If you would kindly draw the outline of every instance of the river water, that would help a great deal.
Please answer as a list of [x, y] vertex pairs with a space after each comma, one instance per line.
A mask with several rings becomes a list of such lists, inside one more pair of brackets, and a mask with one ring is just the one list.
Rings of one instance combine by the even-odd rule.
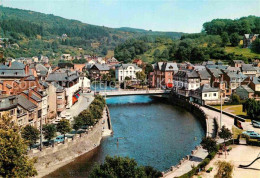
[[[102, 144], [94, 150], [78, 158], [73, 162], [59, 169], [46, 177], [86, 177], [89, 173], [95, 163], [102, 163], [104, 160], [106, 155], [115, 156], [113, 155], [127, 156], [136, 160], [141, 165], [150, 165], [161, 171], [163, 171], [170, 168], [170, 166], [175, 165], [184, 157], [190, 153], [200, 142], [205, 133], [199, 121], [190, 113], [181, 108], [167, 104], [166, 99], [159, 99], [155, 97], [138, 95], [140, 96], [124, 96], [107, 98], [107, 102], [110, 112], [114, 135], [103, 139]], [[117, 143], [118, 137], [120, 142]]]

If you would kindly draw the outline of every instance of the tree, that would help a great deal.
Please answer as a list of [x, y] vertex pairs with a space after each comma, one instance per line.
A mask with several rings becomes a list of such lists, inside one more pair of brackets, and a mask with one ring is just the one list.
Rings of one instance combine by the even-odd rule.
[[36, 142], [39, 138], [40, 134], [39, 130], [36, 128], [30, 125], [28, 125], [24, 127], [21, 132], [22, 138], [25, 139], [28, 143], [30, 147], [30, 150], [31, 148]]
[[230, 130], [223, 125], [219, 133], [219, 137], [223, 139], [224, 139], [224, 144], [225, 142], [225, 141], [232, 138], [232, 134]]
[[247, 99], [245, 103], [243, 103], [243, 111], [246, 111], [248, 116], [251, 118], [256, 120], [260, 120], [260, 101], [256, 101], [255, 99]]
[[221, 35], [222, 42], [222, 46], [225, 47], [229, 42], [229, 37], [227, 32], [223, 32]]
[[35, 160], [34, 159], [30, 159], [26, 156], [27, 152], [27, 146], [25, 140], [21, 138], [20, 133], [19, 135], [18, 131], [11, 121], [11, 118], [7, 116], [0, 118], [0, 177], [23, 177], [21, 178], [36, 176], [37, 172], [35, 168], [34, 169], [34, 164]]
[[260, 54], [260, 37], [257, 38], [257, 39], [252, 42], [251, 49], [253, 52]]
[[83, 121], [83, 123], [84, 125], [93, 126], [95, 122], [93, 114], [91, 113], [89, 109], [87, 109], [83, 111], [79, 114], [79, 117], [81, 117]]
[[71, 127], [70, 122], [66, 119], [62, 119], [57, 125], [57, 131], [64, 135], [64, 142], [65, 140], [65, 134], [71, 131]]
[[153, 66], [152, 65], [148, 63], [147, 65], [146, 63], [145, 70], [145, 74], [148, 75], [151, 73], [149, 72], [153, 72]]
[[232, 104], [240, 104], [241, 102], [239, 95], [238, 95], [234, 93], [231, 95], [231, 100]]
[[217, 151], [217, 144], [215, 140], [213, 138], [209, 137], [205, 137], [205, 139], [204, 137], [201, 143], [201, 144], [204, 150], [205, 148], [208, 152], [209, 153], [216, 151]]
[[138, 166], [137, 162], [133, 159], [131, 159], [127, 157], [120, 157], [114, 156], [116, 157], [111, 157], [107, 156], [105, 159], [104, 163], [100, 165], [95, 167], [92, 171], [90, 176], [91, 178], [104, 177], [111, 177], [116, 178], [114, 177], [122, 178], [126, 177], [128, 178], [147, 177], [156, 178], [162, 176], [162, 174], [158, 171], [150, 167], [146, 167]]
[[82, 127], [84, 123], [82, 118], [79, 116], [78, 116], [74, 118], [74, 121], [73, 128], [76, 132]]
[[218, 169], [217, 174], [213, 177], [218, 178], [232, 178], [232, 174], [234, 167], [231, 163], [224, 161], [218, 161], [217, 163]]
[[49, 143], [50, 141], [50, 140], [54, 138], [56, 135], [56, 130], [57, 132], [55, 125], [53, 124], [46, 124], [45, 126], [44, 124], [42, 131], [43, 129], [43, 132], [44, 138], [48, 140]]
[[240, 42], [240, 38], [238, 33], [232, 33], [230, 36], [230, 41], [232, 46], [238, 46], [239, 42]]

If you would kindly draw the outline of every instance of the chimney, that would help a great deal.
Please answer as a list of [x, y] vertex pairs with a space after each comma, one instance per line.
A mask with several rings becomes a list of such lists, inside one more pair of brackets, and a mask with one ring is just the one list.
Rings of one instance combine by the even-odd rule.
[[28, 75], [29, 73], [29, 65], [27, 65], [29, 64], [25, 65], [25, 74]]
[[12, 61], [10, 59], [8, 66], [9, 67], [11, 67], [12, 63]]
[[33, 92], [31, 88], [29, 88], [28, 91], [28, 99], [29, 101], [32, 95], [32, 91]]

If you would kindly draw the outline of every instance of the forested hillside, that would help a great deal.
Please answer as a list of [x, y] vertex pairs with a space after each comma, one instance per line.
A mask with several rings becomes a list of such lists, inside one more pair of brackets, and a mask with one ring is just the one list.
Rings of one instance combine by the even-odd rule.
[[63, 53], [71, 53], [75, 55], [83, 51], [78, 51], [78, 48], [83, 48], [84, 53], [92, 54], [105, 55], [109, 49], [114, 49], [119, 44], [130, 38], [137, 38], [144, 35], [159, 36], [166, 36], [173, 39], [180, 38], [183, 33], [167, 32], [153, 32], [144, 30], [136, 31], [137, 30], [128, 31], [124, 29], [115, 29], [106, 27], [91, 25], [74, 20], [70, 20], [56, 16], [25, 10], [4, 7], [0, 7], [0, 38], [9, 38], [9, 42], [5, 41], [5, 56], [18, 57], [22, 56], [27, 57], [42, 54], [52, 57], [56, 57]]
[[249, 62], [253, 59], [260, 58], [260, 53], [259, 38], [253, 43], [251, 49], [246, 48], [242, 48], [242, 40], [244, 34], [260, 34], [260, 17], [249, 16], [234, 20], [228, 19], [215, 19], [210, 22], [207, 22], [203, 24], [202, 32], [194, 34], [185, 34], [178, 40], [173, 40], [168, 38], [156, 37], [157, 38], [144, 37], [130, 40], [118, 45], [115, 49], [115, 55], [119, 60], [127, 62], [134, 58], [140, 58], [145, 61], [152, 63], [158, 61], [189, 61], [194, 63], [209, 60], [209, 59], [216, 60], [225, 60], [227, 63], [234, 59], [240, 59]]

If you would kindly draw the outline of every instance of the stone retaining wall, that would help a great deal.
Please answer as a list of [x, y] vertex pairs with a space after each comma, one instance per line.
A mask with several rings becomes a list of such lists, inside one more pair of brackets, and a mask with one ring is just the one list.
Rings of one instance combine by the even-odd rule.
[[[72, 161], [77, 157], [81, 155], [90, 151], [100, 145], [102, 137], [102, 133], [103, 125], [102, 120], [104, 119], [100, 119], [98, 123], [90, 130], [86, 133], [82, 133], [80, 138], [80, 135], [76, 135], [73, 140], [71, 139], [67, 139], [65, 140], [65, 144], [61, 143], [52, 147], [45, 148], [44, 147], [42, 151], [36, 150], [30, 150], [28, 154], [29, 157], [36, 157], [38, 162], [34, 164], [38, 172], [38, 177], [41, 177], [46, 175], [67, 164]], [[106, 112], [108, 108], [104, 108], [104, 112]]]

